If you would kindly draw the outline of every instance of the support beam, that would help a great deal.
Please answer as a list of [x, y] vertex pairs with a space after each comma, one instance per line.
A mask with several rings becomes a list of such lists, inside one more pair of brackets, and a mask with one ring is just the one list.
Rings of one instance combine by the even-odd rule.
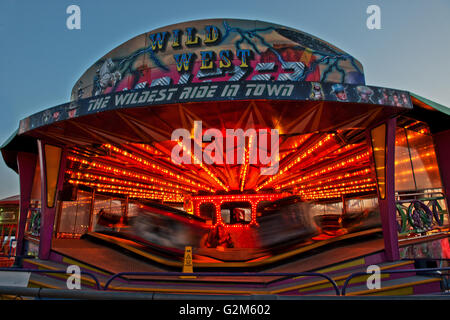
[[[369, 135], [371, 138], [372, 150], [377, 146], [378, 151], [373, 151], [372, 154], [374, 156], [375, 172], [377, 173], [378, 193], [378, 197], [385, 249], [386, 259], [389, 261], [395, 261], [400, 259], [398, 243], [398, 233], [396, 217], [395, 192], [395, 142], [396, 118], [391, 118], [376, 128], [372, 129]], [[382, 126], [384, 126], [384, 135], [382, 130], [374, 132]], [[379, 134], [379, 138], [385, 142], [381, 141], [376, 142], [377, 139], [376, 134]], [[384, 161], [380, 161], [383, 156], [384, 152]], [[385, 149], [380, 151], [380, 146]]]
[[19, 217], [17, 229], [17, 240], [16, 255], [23, 255], [23, 242], [28, 211], [30, 205], [33, 182], [36, 166], [37, 160], [38, 158], [36, 154], [25, 152], [18, 152], [17, 157], [18, 171], [19, 175], [20, 187], [19, 213]]
[[447, 211], [449, 210], [450, 198], [450, 136], [450, 130], [445, 130], [447, 131], [440, 132], [433, 135], [433, 138], [435, 146], [435, 150], [439, 169], [441, 178], [443, 191], [445, 195], [446, 199]]
[[41, 259], [49, 259], [52, 243], [53, 233], [53, 229], [55, 218], [57, 201], [58, 197], [58, 192], [62, 190], [66, 164], [66, 150], [62, 147], [46, 144], [42, 141], [38, 140], [39, 157], [41, 170], [41, 219], [40, 234], [39, 257]]

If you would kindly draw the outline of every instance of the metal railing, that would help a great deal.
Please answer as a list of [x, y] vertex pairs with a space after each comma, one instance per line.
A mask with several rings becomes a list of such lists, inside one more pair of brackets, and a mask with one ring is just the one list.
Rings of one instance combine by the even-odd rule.
[[[430, 273], [440, 271], [450, 271], [450, 267], [445, 267], [443, 268], [426, 268], [416, 269], [394, 270], [383, 270], [378, 273], [380, 274], [385, 274], [406, 273]], [[366, 275], [368, 276], [373, 275], [373, 273], [367, 272], [356, 272], [351, 274], [347, 277], [341, 290], [341, 295], [344, 296], [346, 295], [346, 291], [347, 287], [349, 284], [350, 280], [357, 276], [362, 276]], [[441, 274], [432, 274], [438, 276], [436, 275], [442, 276]]]
[[[71, 274], [66, 271], [62, 270], [53, 270], [37, 269], [33, 269], [13, 268], [0, 268], [0, 271], [22, 272], [37, 273], [47, 273], [60, 274], [64, 274], [70, 276]], [[101, 290], [102, 288], [99, 281], [96, 276], [89, 272], [83, 271], [81, 269], [81, 275], [87, 275], [89, 276], [95, 281], [97, 290]]]
[[[335, 281], [329, 276], [321, 273], [311, 272], [289, 273], [224, 273], [210, 272], [194, 273], [172, 272], [123, 272], [112, 275], [105, 283], [106, 284], [102, 287], [97, 277], [92, 273], [81, 271], [81, 273], [90, 276], [95, 281], [97, 290], [107, 291], [113, 280], [126, 275], [131, 276], [152, 276], [165, 277], [169, 276], [176, 277], [203, 277], [207, 276], [212, 277], [217, 277], [221, 276], [230, 277], [256, 277], [254, 276], [262, 277], [283, 277], [287, 278], [302, 277], [321, 277], [330, 282], [334, 289], [337, 296], [340, 296], [340, 291]], [[44, 273], [48, 273], [72, 275], [62, 270], [25, 269], [17, 268], [0, 268], [0, 271], [8, 271]]]
[[435, 188], [436, 191], [430, 191], [433, 189], [423, 189], [424, 192], [406, 193], [401, 194], [403, 193], [396, 192], [395, 197], [398, 198], [404, 198], [409, 196], [413, 196], [414, 197], [410, 199], [396, 200], [397, 201], [405, 201], [418, 200], [417, 197], [418, 196], [422, 196], [431, 195], [432, 198], [434, 194], [439, 194], [441, 198], [442, 197], [445, 198], [445, 194], [443, 192], [441, 188]]
[[288, 278], [301, 277], [321, 277], [325, 279], [331, 283], [338, 297], [340, 294], [339, 288], [334, 280], [329, 276], [325, 274], [313, 272], [287, 273], [216, 273], [212, 272], [192, 273], [172, 272], [168, 273], [154, 272], [121, 272], [123, 273], [118, 273], [109, 278], [105, 284], [104, 290], [107, 290], [112, 281], [117, 278], [125, 275], [146, 276], [168, 276], [187, 277], [194, 276], [196, 277], [201, 276], [220, 277], [218, 276], [249, 277], [256, 277], [254, 276], [263, 277], [284, 277]]
[[[346, 296], [347, 288], [354, 277], [361, 276], [369, 276], [374, 274], [369, 272], [356, 272], [349, 275], [346, 279], [341, 289], [331, 277], [325, 274], [313, 272], [285, 273], [223, 273], [215, 272], [193, 273], [171, 272], [123, 272], [115, 274], [108, 278], [103, 287], [98, 279], [94, 274], [85, 271], [81, 271], [81, 275], [87, 275], [92, 278], [95, 282], [96, 291], [89, 291], [98, 293], [86, 294], [86, 290], [81, 290], [83, 294], [79, 297], [101, 297], [101, 292], [105, 293], [102, 299], [107, 299], [112, 291], [108, 291], [112, 282], [119, 277], [128, 276], [160, 276], [187, 277], [206, 277], [204, 276], [217, 277], [222, 276], [229, 277], [256, 277], [254, 276], [263, 277], [283, 277], [287, 278], [302, 277], [320, 277], [325, 279], [333, 286], [336, 296]], [[442, 277], [447, 274], [438, 274], [437, 271], [450, 271], [450, 267], [444, 267], [440, 268], [426, 268], [416, 269], [394, 270], [383, 270], [378, 273], [382, 274], [415, 273], [426, 273], [430, 275]], [[23, 272], [38, 273], [59, 274], [72, 275], [62, 270], [45, 270], [13, 268], [0, 268], [0, 271]], [[13, 294], [15, 289], [17, 294], [27, 290], [35, 296], [38, 289], [43, 290], [43, 288], [30, 288], [4, 287], [0, 286], [0, 294]], [[150, 297], [148, 294], [138, 295], [130, 295], [130, 297], [149, 298], [154, 298], [154, 291]], [[47, 291], [52, 290], [59, 293], [67, 291], [75, 292], [80, 290], [46, 289]], [[66, 296], [74, 297], [73, 293], [60, 296], [62, 297]], [[261, 297], [266, 295], [253, 295], [251, 296]], [[53, 294], [48, 294], [52, 297], [58, 297]], [[277, 295], [269, 295], [271, 297], [277, 297]]]
[[425, 232], [433, 228], [433, 219], [438, 226], [442, 226], [444, 222], [444, 214], [448, 212], [448, 210], [444, 210], [439, 203], [440, 200], [446, 201], [444, 193], [439, 188], [439, 191], [434, 191], [414, 193], [404, 194], [396, 194], [396, 210], [400, 219], [398, 222], [398, 229], [399, 233], [404, 233], [411, 232], [420, 233]]

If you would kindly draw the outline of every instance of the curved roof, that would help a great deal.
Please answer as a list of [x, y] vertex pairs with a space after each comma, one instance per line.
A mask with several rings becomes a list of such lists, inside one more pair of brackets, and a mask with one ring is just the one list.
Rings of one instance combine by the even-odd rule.
[[387, 117], [405, 113], [432, 124], [432, 132], [447, 130], [450, 116], [447, 108], [409, 92], [365, 85], [361, 64], [348, 54], [326, 42], [294, 29], [259, 21], [224, 19], [187, 22], [166, 27], [135, 37], [108, 53], [85, 72], [73, 89], [73, 101], [41, 111], [20, 121], [19, 128], [1, 148], [3, 157], [8, 166], [17, 170], [15, 153], [22, 151], [36, 152], [36, 137], [67, 145], [86, 145], [123, 142], [146, 143], [169, 141], [171, 132], [177, 128], [192, 128], [194, 120], [202, 120], [207, 126], [221, 129], [252, 125], [263, 128], [276, 128], [286, 135], [310, 132], [365, 128]]
[[304, 32], [287, 27], [262, 21], [229, 19], [211, 19], [185, 22], [164, 27], [137, 36], [117, 47], [98, 60], [82, 75], [73, 88], [71, 100], [126, 90], [162, 85], [195, 83], [209, 81], [280, 80], [309, 81], [355, 84], [364, 84], [363, 68], [360, 62], [344, 51], [318, 38]]

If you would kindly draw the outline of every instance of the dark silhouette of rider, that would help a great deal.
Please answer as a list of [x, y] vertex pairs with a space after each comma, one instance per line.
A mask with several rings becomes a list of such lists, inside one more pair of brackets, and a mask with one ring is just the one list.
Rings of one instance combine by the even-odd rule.
[[206, 246], [210, 248], [224, 247], [227, 248], [233, 248], [234, 246], [233, 242], [229, 233], [225, 231], [225, 229], [222, 225], [218, 224], [215, 228], [211, 230], [206, 241]]

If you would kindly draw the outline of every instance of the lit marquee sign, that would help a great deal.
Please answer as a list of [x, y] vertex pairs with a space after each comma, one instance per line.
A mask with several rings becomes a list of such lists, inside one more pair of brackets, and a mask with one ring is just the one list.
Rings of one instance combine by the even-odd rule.
[[137, 36], [109, 52], [85, 72], [73, 88], [71, 102], [35, 114], [21, 121], [19, 134], [41, 126], [93, 113], [118, 109], [190, 102], [217, 101], [231, 101], [255, 99], [272, 100], [327, 101], [359, 103], [408, 108], [413, 108], [408, 92], [365, 85], [362, 65], [353, 57], [328, 43], [303, 32], [282, 26], [259, 21], [224, 19], [215, 19], [183, 23], [170, 26]]
[[72, 100], [120, 91], [170, 85], [183, 85], [191, 83], [207, 82], [278, 81], [309, 81], [365, 85], [362, 65], [355, 58], [330, 44], [306, 33], [279, 25], [258, 21], [226, 19], [216, 19], [188, 22], [169, 26], [135, 37], [110, 52], [99, 60], [83, 74], [72, 90]]

